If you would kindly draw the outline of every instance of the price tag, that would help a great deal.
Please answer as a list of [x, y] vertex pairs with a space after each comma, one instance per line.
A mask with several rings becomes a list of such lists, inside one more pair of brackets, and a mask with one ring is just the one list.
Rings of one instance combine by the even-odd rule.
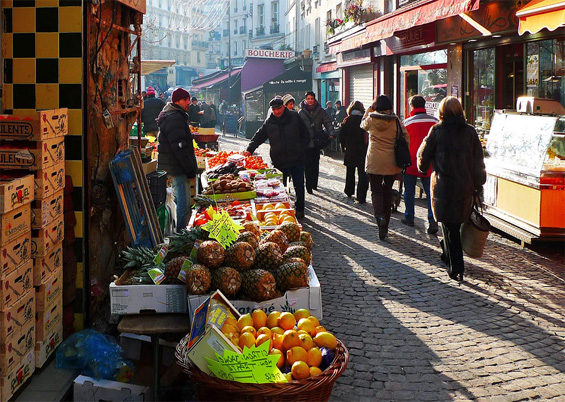
[[243, 227], [235, 223], [225, 210], [222, 210], [211, 215], [212, 219], [207, 223], [205, 228], [209, 233], [209, 237], [215, 239], [226, 249], [237, 240], [240, 231]]
[[276, 365], [280, 355], [269, 355], [270, 346], [270, 342], [265, 342], [258, 347], [254, 346], [250, 348], [244, 347], [243, 354], [225, 350], [223, 356], [216, 354], [217, 361], [207, 358], [209, 368], [218, 378], [245, 383], [274, 383], [272, 382], [286, 383], [287, 381]]

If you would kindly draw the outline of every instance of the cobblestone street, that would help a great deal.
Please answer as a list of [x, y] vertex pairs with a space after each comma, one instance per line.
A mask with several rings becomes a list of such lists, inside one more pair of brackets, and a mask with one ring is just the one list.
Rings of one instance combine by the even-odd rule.
[[[549, 257], [518, 245], [498, 234], [491, 233], [481, 260], [465, 259], [466, 275], [462, 284], [449, 279], [440, 258], [440, 248], [437, 236], [427, 235], [425, 227], [425, 199], [417, 200], [415, 227], [400, 224], [404, 209], [403, 202], [392, 216], [388, 238], [379, 241], [371, 203], [357, 204], [343, 193], [345, 169], [339, 156], [321, 156], [319, 191], [306, 195], [306, 217], [301, 222], [314, 238], [314, 268], [321, 282], [323, 305], [323, 324], [349, 347], [351, 358], [348, 368], [334, 386], [331, 401], [484, 401], [565, 400], [565, 270], [563, 258], [563, 243], [555, 243], [548, 248], [558, 252]], [[220, 137], [222, 151], [246, 147], [248, 140], [231, 137]], [[257, 151], [268, 159], [269, 145], [262, 145]]]

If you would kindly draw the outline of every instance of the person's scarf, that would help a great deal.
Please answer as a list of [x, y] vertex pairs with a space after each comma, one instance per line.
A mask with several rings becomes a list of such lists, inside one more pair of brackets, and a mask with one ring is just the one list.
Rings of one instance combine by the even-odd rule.
[[310, 106], [306, 101], [303, 104], [303, 108], [307, 110], [308, 112], [312, 113], [318, 104], [317, 100], [313, 105]]

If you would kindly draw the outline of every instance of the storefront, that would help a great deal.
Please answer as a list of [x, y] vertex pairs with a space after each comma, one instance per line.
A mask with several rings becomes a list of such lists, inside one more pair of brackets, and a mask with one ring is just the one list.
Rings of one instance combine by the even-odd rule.
[[336, 61], [335, 62], [327, 63], [321, 65], [316, 68], [316, 73], [320, 73], [320, 104], [325, 105], [326, 101], [331, 101], [334, 103], [338, 100], [343, 102], [343, 98], [341, 89], [341, 80], [342, 74], [341, 70], [338, 70]]
[[351, 102], [355, 100], [362, 102], [365, 107], [371, 105], [374, 99], [374, 60], [371, 54], [371, 48], [369, 48], [340, 53], [337, 56], [337, 66], [344, 70], [344, 80], [345, 84], [343, 89], [344, 97], [344, 105], [346, 106]]

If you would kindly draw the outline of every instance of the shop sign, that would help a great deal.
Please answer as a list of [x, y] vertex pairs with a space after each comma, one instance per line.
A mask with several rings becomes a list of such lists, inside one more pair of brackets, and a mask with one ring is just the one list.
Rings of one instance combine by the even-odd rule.
[[333, 62], [334, 63], [329, 63], [323, 64], [317, 67], [316, 70], [317, 73], [330, 72], [337, 70], [337, 63]]
[[119, 2], [140, 12], [144, 14], [146, 13], [146, 0], [116, 0]]
[[271, 80], [267, 82], [267, 83], [271, 85], [275, 85], [286, 84], [284, 85], [291, 84], [305, 84], [307, 81], [307, 79], [281, 79], [277, 80]]
[[397, 32], [391, 37], [385, 39], [386, 47], [386, 54], [388, 55], [406, 52], [434, 46], [435, 32], [433, 24], [427, 24], [423, 26], [418, 26], [408, 30]]
[[289, 59], [294, 57], [295, 52], [293, 51], [271, 50], [265, 49], [245, 49], [245, 57], [261, 58], [280, 59]]
[[[467, 13], [468, 16], [487, 30], [494, 34], [511, 31], [517, 33], [518, 23], [515, 14], [517, 8], [515, 2], [493, 2], [489, 3], [481, 4], [481, 9]], [[447, 43], [460, 41], [475, 37], [482, 36], [482, 33], [460, 17], [457, 16], [436, 21], [436, 43]]]
[[365, 64], [371, 62], [371, 49], [366, 49], [359, 50], [347, 52], [337, 54], [337, 66], [340, 67], [356, 65]]

